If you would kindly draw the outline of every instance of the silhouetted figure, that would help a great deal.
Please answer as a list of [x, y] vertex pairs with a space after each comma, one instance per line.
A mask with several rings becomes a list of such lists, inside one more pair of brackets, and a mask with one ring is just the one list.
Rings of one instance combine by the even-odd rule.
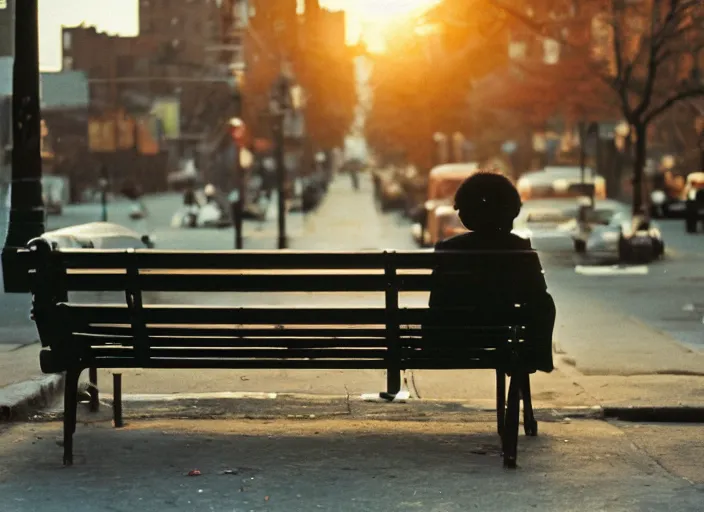
[[188, 184], [184, 192], [183, 198], [185, 221], [186, 225], [190, 227], [195, 227], [197, 223], [197, 219], [200, 206], [192, 184]]
[[147, 211], [146, 206], [143, 200], [143, 192], [139, 184], [131, 180], [127, 180], [123, 184], [121, 191], [122, 194], [133, 202], [132, 208], [130, 214], [130, 218], [135, 219], [141, 219], [146, 215]]
[[359, 169], [355, 166], [351, 166], [350, 169], [350, 174], [353, 187], [354, 191], [358, 191], [360, 187], [359, 180]]
[[[522, 304], [534, 330], [526, 334], [540, 345], [540, 358], [534, 362], [537, 370], [552, 371], [552, 335], [555, 319], [555, 305], [549, 294], [539, 262], [532, 254], [524, 254], [520, 259], [503, 261], [495, 255], [485, 257], [478, 269], [476, 260], [468, 260], [467, 265], [460, 263], [442, 263], [433, 271], [433, 284], [429, 304], [430, 308], [471, 308], [477, 312], [470, 315], [448, 311], [431, 312], [430, 322], [426, 326], [456, 326], [480, 324], [482, 320], [512, 309], [517, 303]], [[466, 179], [456, 192], [454, 206], [468, 232], [438, 243], [435, 251], [527, 251], [532, 249], [530, 241], [511, 233], [513, 223], [522, 206], [519, 194], [509, 179], [499, 173], [479, 172]], [[442, 341], [441, 331], [425, 331], [424, 336]]]

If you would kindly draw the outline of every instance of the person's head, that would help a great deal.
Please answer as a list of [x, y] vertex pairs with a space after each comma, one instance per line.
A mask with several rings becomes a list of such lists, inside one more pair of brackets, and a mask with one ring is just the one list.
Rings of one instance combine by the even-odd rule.
[[479, 171], [469, 177], [461, 184], [456, 193], [454, 207], [458, 211], [460, 219], [468, 230], [478, 232], [511, 232], [513, 225], [513, 221], [518, 215], [522, 205], [519, 193], [511, 181], [505, 176], [499, 173], [490, 171]]

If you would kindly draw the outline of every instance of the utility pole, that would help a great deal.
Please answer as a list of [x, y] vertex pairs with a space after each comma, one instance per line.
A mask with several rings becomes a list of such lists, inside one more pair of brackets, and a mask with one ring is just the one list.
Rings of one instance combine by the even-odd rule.
[[222, 3], [221, 9], [223, 49], [222, 54], [223, 65], [230, 75], [230, 80], [233, 86], [234, 116], [229, 123], [234, 148], [235, 198], [231, 205], [235, 231], [235, 249], [243, 249], [243, 211], [246, 199], [246, 186], [244, 172], [241, 162], [241, 153], [244, 142], [243, 103], [242, 91], [245, 66], [244, 47], [244, 33], [248, 20], [248, 7], [247, 0], [227, 0]]
[[286, 76], [282, 73], [276, 82], [272, 94], [272, 110], [277, 182], [278, 196], [278, 249], [287, 249], [286, 222], [286, 180], [285, 157], [285, 142], [284, 123], [290, 92], [288, 80]]
[[25, 293], [29, 291], [26, 274], [21, 268], [17, 251], [25, 246], [30, 239], [41, 236], [44, 232], [44, 210], [41, 185], [42, 167], [40, 146], [41, 142], [39, 88], [38, 11], [38, 0], [23, 0], [15, 3], [15, 57], [13, 67], [13, 97], [12, 120], [13, 131], [11, 204], [7, 238], [2, 253], [3, 270], [5, 291], [12, 293]]
[[108, 220], [107, 196], [109, 184], [109, 180], [108, 175], [107, 168], [105, 164], [101, 164], [100, 172], [101, 176], [99, 182], [101, 193], [101, 222], [107, 222]]
[[230, 128], [231, 138], [234, 145], [234, 156], [235, 188], [235, 200], [231, 203], [234, 224], [235, 228], [235, 249], [243, 249], [243, 218], [244, 190], [244, 170], [241, 164], [241, 148], [244, 138], [244, 125], [241, 118], [237, 117], [230, 120]]

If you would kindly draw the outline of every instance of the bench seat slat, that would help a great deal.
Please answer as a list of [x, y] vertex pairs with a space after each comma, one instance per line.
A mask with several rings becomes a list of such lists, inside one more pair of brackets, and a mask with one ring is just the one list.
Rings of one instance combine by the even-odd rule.
[[[296, 337], [276, 336], [274, 332], [266, 336], [253, 337], [239, 336], [196, 336], [192, 335], [180, 336], [171, 335], [165, 336], [149, 335], [149, 345], [156, 347], [163, 346], [224, 347], [253, 346], [290, 347], [308, 346], [351, 347], [386, 347], [388, 343], [387, 338], [373, 337], [355, 337], [351, 335], [336, 337]], [[503, 337], [474, 335], [470, 336], [466, 335], [459, 337], [456, 332], [449, 341], [444, 340], [440, 342], [424, 340], [419, 338], [400, 337], [399, 345], [406, 350], [429, 353], [440, 352], [499, 348], [505, 346], [507, 340]], [[134, 340], [131, 335], [99, 335], [83, 333], [73, 333], [73, 338], [79, 344], [85, 346], [118, 345], [133, 346]]]
[[[234, 359], [204, 359], [192, 360], [180, 358], [164, 358], [152, 357], [149, 362], [149, 368], [182, 369], [331, 369], [335, 370], [354, 369], [386, 369], [387, 364], [385, 360], [377, 359], [345, 359], [331, 360], [317, 359], [313, 360], [291, 359], [284, 360], [268, 359], [256, 360]], [[101, 368], [141, 368], [133, 357], [103, 357], [92, 360]]]
[[[169, 337], [167, 338], [149, 338], [149, 346], [156, 348], [163, 347], [186, 348], [227, 348], [238, 349], [264, 347], [287, 349], [288, 348], [355, 348], [386, 347], [386, 340], [370, 338], [350, 339], [334, 339], [275, 338], [269, 339], [261, 338], [239, 339], [195, 338], [185, 338]], [[119, 346], [124, 347], [134, 347], [134, 341], [130, 338], [120, 338], [111, 335], [110, 337], [88, 338], [78, 338], [78, 342], [83, 346], [88, 347]]]
[[[140, 268], [159, 269], [358, 269], [383, 269], [386, 262], [383, 252], [307, 252], [285, 251], [179, 251], [145, 250], [136, 250]], [[444, 265], [460, 265], [467, 266], [469, 260], [478, 265], [493, 264], [506, 264], [512, 266], [518, 261], [540, 265], [538, 255], [533, 251], [478, 251], [464, 252], [452, 251], [442, 252], [426, 251], [398, 251], [394, 253], [396, 269], [433, 269], [440, 261]], [[59, 252], [63, 263], [68, 268], [126, 268], [127, 263], [126, 250], [104, 250], [66, 249]], [[32, 254], [24, 253], [28, 264], [32, 267]]]
[[[326, 275], [322, 274], [284, 275], [253, 275], [219, 274], [190, 275], [148, 274], [142, 273], [139, 280], [141, 291], [148, 292], [271, 292], [281, 293], [304, 292], [362, 292], [382, 292], [386, 285], [383, 275]], [[72, 291], [120, 291], [125, 289], [126, 276], [122, 274], [90, 273], [69, 273], [66, 278], [68, 288]]]
[[[188, 251], [136, 250], [140, 267], [152, 269], [268, 269], [272, 268], [283, 269], [384, 269], [384, 254], [379, 252], [365, 252], [359, 253], [341, 252], [335, 253], [313, 252], [277, 251]], [[63, 260], [68, 268], [126, 268], [125, 250], [62, 250]], [[101, 253], [100, 258], [96, 258], [94, 253]]]
[[[235, 338], [181, 337], [171, 336], [162, 338], [156, 337], [149, 337], [149, 346], [154, 347], [194, 347], [198, 348], [213, 347], [235, 348], [242, 347], [272, 347], [291, 348], [312, 347], [321, 348], [344, 347], [386, 347], [387, 343], [385, 338], [325, 338], [319, 339], [303, 338]], [[85, 346], [98, 347], [108, 345], [115, 345], [129, 347], [133, 346], [134, 340], [129, 337], [105, 336], [86, 336], [78, 334], [73, 334], [77, 342]]]
[[[294, 327], [274, 328], [248, 328], [195, 325], [164, 326], [160, 325], [147, 325], [147, 333], [152, 336], [225, 338], [226, 339], [267, 337], [302, 338], [309, 338], [314, 337], [331, 339], [342, 338], [360, 338], [385, 339], [385, 329], [365, 329], [354, 326], [340, 327], [298, 328]], [[73, 330], [75, 334], [86, 335], [115, 336], [131, 336], [131, 329], [128, 324], [118, 325], [85, 324], [80, 326], [78, 322], [74, 322]]]
[[[280, 274], [272, 275], [260, 274], [254, 275], [209, 273], [200, 275], [196, 274], [174, 274], [140, 273], [140, 289], [145, 292], [189, 292], [278, 293], [333, 292], [344, 293], [383, 292], [387, 284], [383, 275], [355, 274]], [[66, 285], [69, 290], [75, 292], [123, 291], [126, 286], [126, 277], [124, 273], [84, 272], [66, 274]], [[437, 282], [435, 277], [429, 274], [399, 274], [397, 281], [399, 292], [429, 292]], [[505, 272], [500, 278], [492, 278], [492, 284], [504, 283], [514, 288], [534, 284], [542, 286], [542, 276], [529, 276], [524, 273]], [[465, 272], [454, 272], [443, 275], [445, 279], [461, 279], [464, 287], [483, 286], [486, 282], [486, 274], [477, 274]]]
[[[144, 321], [148, 324], [225, 324], [248, 325], [264, 324], [317, 325], [340, 324], [376, 325], [383, 326], [386, 312], [383, 308], [333, 308], [252, 308], [177, 306], [157, 306], [145, 305], [143, 309]], [[118, 305], [101, 305], [65, 304], [66, 311], [80, 323], [130, 323], [127, 307]]]
[[[216, 307], [145, 305], [143, 309], [144, 321], [148, 324], [219, 324], [252, 325], [260, 324], [315, 325], [347, 324], [384, 326], [385, 321], [385, 308], [322, 308], [308, 307], [302, 308], [242, 307]], [[64, 303], [61, 307], [81, 324], [90, 323], [129, 323], [129, 314], [126, 306], [116, 305], [93, 305]], [[520, 307], [512, 311], [477, 311], [473, 308], [452, 308], [447, 310], [433, 309], [432, 315], [462, 315], [463, 322], [468, 320], [468, 315], [475, 314], [483, 327], [496, 326], [521, 325], [527, 323], [526, 314]], [[399, 321], [401, 325], [421, 324], [429, 320], [429, 308], [401, 308], [398, 312]]]
[[[319, 349], [315, 348], [301, 349], [271, 348], [267, 349], [247, 348], [204, 348], [200, 347], [194, 348], [172, 348], [152, 347], [150, 351], [150, 358], [184, 358], [188, 359], [205, 358], [240, 359], [336, 359], [385, 359], [387, 351], [383, 349], [375, 349], [365, 348]], [[136, 356], [136, 351], [130, 348], [118, 347], [112, 348], [102, 347], [92, 349], [91, 354], [95, 357], [132, 357]]]

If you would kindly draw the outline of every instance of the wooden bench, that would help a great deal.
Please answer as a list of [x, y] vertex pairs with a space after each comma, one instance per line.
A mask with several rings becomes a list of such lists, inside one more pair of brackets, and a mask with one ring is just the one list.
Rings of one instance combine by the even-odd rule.
[[[476, 319], [467, 308], [452, 313], [467, 316], [467, 323], [450, 327], [424, 327], [430, 310], [425, 299], [422, 307], [402, 307], [398, 301], [408, 292], [428, 292], [434, 283], [430, 270], [441, 264], [472, 261], [477, 274], [487, 273], [487, 268], [506, 273], [506, 295], [511, 302], [510, 283], [520, 278], [509, 271], [527, 263], [536, 267], [542, 280], [538, 256], [532, 251], [491, 253], [385, 252], [339, 253], [279, 252], [172, 252], [145, 250], [54, 250], [40, 238], [31, 242], [20, 256], [26, 261], [33, 298], [33, 314], [42, 344], [40, 363], [44, 373], [66, 372], [64, 412], [64, 465], [72, 464], [73, 435], [75, 431], [79, 374], [90, 368], [91, 409], [98, 409], [97, 368], [110, 369], [148, 368], [191, 369], [373, 369], [386, 370], [388, 394], [398, 393], [403, 369], [496, 369], [497, 395], [497, 421], [506, 467], [515, 467], [519, 421], [519, 400], [524, 401], [524, 426], [527, 435], [537, 435], [537, 426], [531, 406], [529, 375], [540, 367], [534, 362], [552, 348], [541, 348], [524, 334], [531, 321], [521, 304]], [[183, 305], [164, 300], [173, 292], [198, 293], [201, 304], [205, 292], [276, 292], [365, 292], [378, 294], [379, 307], [366, 306], [332, 307], [328, 304], [296, 307]], [[119, 292], [120, 303], [87, 303], [77, 300], [76, 292]], [[121, 375], [114, 375], [114, 426], [122, 425]], [[428, 329], [441, 331], [443, 342], [427, 341]], [[156, 292], [156, 304], [145, 304], [145, 294]], [[507, 404], [505, 375], [511, 376]]]

